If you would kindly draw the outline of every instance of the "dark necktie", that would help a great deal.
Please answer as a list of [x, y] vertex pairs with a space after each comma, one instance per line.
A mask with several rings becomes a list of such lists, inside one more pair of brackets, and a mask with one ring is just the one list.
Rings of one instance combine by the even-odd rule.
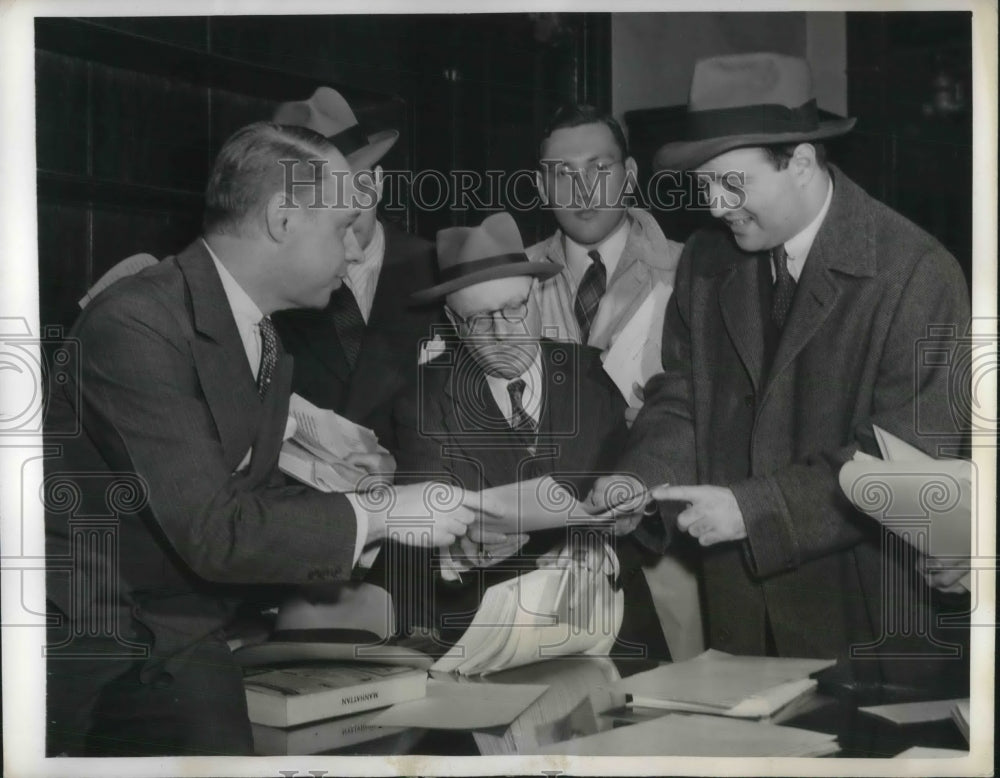
[[261, 356], [257, 378], [257, 388], [259, 396], [263, 398], [266, 394], [272, 378], [277, 359], [277, 332], [269, 316], [264, 316], [259, 323], [261, 339]]
[[365, 321], [353, 292], [345, 283], [332, 293], [330, 302], [334, 325], [343, 348], [345, 356], [351, 370], [355, 367], [361, 347], [365, 326]]
[[606, 269], [597, 250], [588, 251], [588, 255], [592, 260], [592, 264], [587, 269], [580, 283], [574, 304], [574, 311], [581, 331], [581, 343], [588, 343], [590, 330], [602, 297], [606, 289]]
[[771, 254], [775, 275], [774, 294], [771, 314], [773, 323], [779, 330], [783, 328], [795, 294], [796, 283], [789, 271], [787, 261], [787, 252], [782, 244], [772, 249]]
[[538, 430], [535, 421], [525, 410], [523, 406], [523, 393], [526, 385], [524, 379], [516, 379], [509, 382], [507, 388], [511, 400], [512, 412], [511, 422], [513, 429], [528, 435], [532, 435]]

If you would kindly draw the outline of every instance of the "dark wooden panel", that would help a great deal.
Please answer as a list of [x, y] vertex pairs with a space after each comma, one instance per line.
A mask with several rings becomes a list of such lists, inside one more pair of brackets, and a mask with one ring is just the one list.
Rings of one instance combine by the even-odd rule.
[[81, 60], [37, 50], [35, 59], [36, 71], [36, 164], [41, 168], [70, 173], [85, 174], [88, 166], [87, 127], [88, 104], [87, 63]]
[[91, 283], [90, 246], [87, 210], [85, 206], [40, 202], [38, 208], [38, 244], [39, 266], [39, 316], [41, 325], [71, 326], [78, 310], [77, 303]]
[[157, 76], [95, 65], [93, 75], [94, 175], [99, 178], [197, 191], [201, 189], [207, 177], [207, 160], [204, 148], [208, 125], [208, 104], [206, 90]]
[[98, 21], [101, 25], [139, 36], [196, 50], [208, 51], [210, 17], [154, 17], [103, 17]]

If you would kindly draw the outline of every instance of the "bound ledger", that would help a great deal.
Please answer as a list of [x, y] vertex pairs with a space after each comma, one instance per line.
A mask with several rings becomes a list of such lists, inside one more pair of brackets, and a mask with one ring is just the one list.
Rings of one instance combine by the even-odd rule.
[[250, 722], [277, 727], [289, 727], [387, 706], [399, 702], [417, 699], [425, 695], [427, 676], [426, 671], [401, 666], [353, 663], [317, 663], [299, 666], [247, 671], [244, 681]]

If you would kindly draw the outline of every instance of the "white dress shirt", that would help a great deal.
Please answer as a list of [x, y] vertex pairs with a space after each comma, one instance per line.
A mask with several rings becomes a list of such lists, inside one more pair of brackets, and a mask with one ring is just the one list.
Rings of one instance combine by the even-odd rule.
[[385, 254], [385, 236], [383, 226], [376, 220], [372, 240], [364, 250], [364, 259], [359, 262], [348, 263], [345, 283], [351, 290], [354, 295], [365, 322], [368, 323]]
[[[814, 219], [801, 231], [783, 244], [787, 254], [787, 263], [790, 275], [798, 282], [811, 247], [829, 209], [832, 200], [833, 188], [832, 177], [829, 182], [826, 199], [821, 209]], [[776, 281], [776, 272], [772, 260], [772, 281]]]
[[[224, 291], [235, 321], [255, 381], [259, 372], [262, 344], [260, 329], [260, 322], [264, 317], [258, 307], [219, 259], [205, 240], [201, 239], [213, 261], [223, 286]], [[373, 563], [378, 551], [377, 546], [362, 555], [366, 543], [368, 531], [368, 513], [360, 508], [356, 494], [345, 494], [355, 513], [357, 530], [353, 561], [369, 568]], [[238, 472], [248, 466], [252, 455], [252, 447], [247, 452], [237, 469]], [[291, 425], [286, 425], [286, 438]]]

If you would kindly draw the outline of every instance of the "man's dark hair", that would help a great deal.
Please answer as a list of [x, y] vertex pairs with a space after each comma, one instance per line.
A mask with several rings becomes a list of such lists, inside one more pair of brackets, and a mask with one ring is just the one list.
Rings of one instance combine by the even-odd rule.
[[[313, 181], [315, 168], [309, 162], [325, 160], [336, 149], [323, 135], [304, 127], [258, 121], [239, 130], [227, 139], [215, 160], [206, 186], [203, 228], [205, 232], [242, 234], [251, 216], [265, 207], [268, 200], [277, 190], [291, 194], [288, 173], [295, 172], [295, 180]], [[295, 160], [289, 170], [280, 160]], [[316, 192], [316, 201], [322, 197], [321, 192]]]
[[[787, 168], [799, 143], [765, 145], [760, 148], [776, 170], [783, 170]], [[810, 142], [815, 150], [815, 156], [818, 167], [825, 170], [827, 166], [827, 157], [825, 144], [818, 142]]]
[[539, 145], [539, 159], [543, 158], [545, 141], [557, 130], [571, 128], [588, 124], [600, 123], [608, 127], [620, 151], [623, 161], [629, 156], [627, 141], [622, 127], [610, 112], [604, 111], [592, 105], [580, 104], [565, 104], [557, 110], [544, 130]]

